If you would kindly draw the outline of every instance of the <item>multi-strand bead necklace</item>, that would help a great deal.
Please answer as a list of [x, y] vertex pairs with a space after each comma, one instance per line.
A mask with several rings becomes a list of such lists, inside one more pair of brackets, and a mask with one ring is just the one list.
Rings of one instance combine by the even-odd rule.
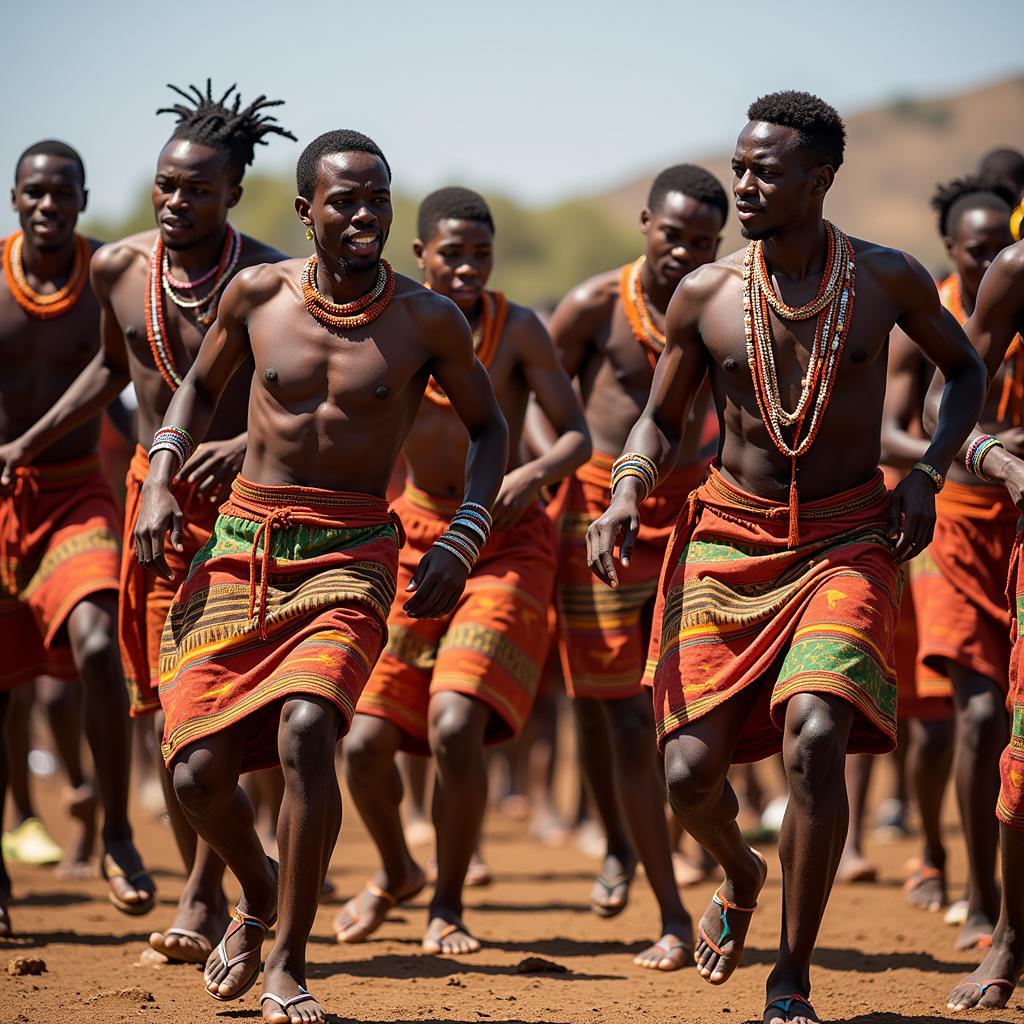
[[[508, 303], [503, 293], [484, 291], [482, 297], [482, 309], [480, 322], [473, 336], [474, 348], [477, 357], [485, 368], [489, 368], [498, 349], [507, 318], [508, 310]], [[450, 405], [450, 401], [436, 380], [431, 376], [426, 387], [425, 396], [435, 404], [445, 406]]]
[[[146, 308], [146, 328], [147, 338], [157, 370], [173, 392], [183, 380], [176, 366], [166, 328], [163, 297], [168, 296], [176, 306], [191, 313], [206, 328], [215, 320], [220, 294], [236, 269], [241, 250], [241, 234], [229, 223], [224, 245], [217, 265], [193, 281], [180, 281], [171, 275], [169, 261], [162, 237], [158, 232], [151, 251], [147, 277]], [[203, 296], [181, 296], [181, 292], [191, 293], [213, 278], [213, 284]]]
[[362, 327], [374, 321], [388, 306], [393, 296], [395, 287], [395, 275], [389, 263], [385, 259], [380, 260], [376, 282], [371, 291], [348, 303], [338, 304], [325, 297], [316, 287], [316, 273], [318, 258], [314, 252], [305, 263], [300, 280], [304, 303], [310, 314], [325, 327], [346, 330]]
[[[847, 336], [852, 322], [855, 291], [855, 262], [853, 246], [841, 230], [825, 220], [828, 253], [819, 291], [811, 303], [798, 307], [787, 306], [775, 292], [765, 262], [762, 241], [751, 241], [745, 253], [743, 277], [743, 314], [748, 362], [762, 419], [775, 447], [791, 461], [789, 513], [789, 544], [794, 547], [799, 541], [796, 461], [811, 448], [818, 434], [833, 389]], [[797, 321], [819, 317], [797, 406], [788, 412], [782, 404], [774, 357], [774, 344], [769, 309], [782, 320]], [[794, 427], [791, 443], [783, 432]]]
[[53, 293], [45, 294], [35, 291], [28, 282], [23, 263], [24, 233], [19, 230], [8, 237], [3, 244], [2, 260], [4, 277], [13, 298], [28, 315], [38, 319], [50, 319], [62, 316], [73, 308], [81, 296], [88, 279], [90, 257], [88, 241], [79, 234], [74, 235], [75, 253], [71, 273], [66, 285]]
[[645, 349], [652, 368], [656, 365], [657, 358], [665, 348], [666, 334], [658, 328], [650, 314], [643, 292], [640, 279], [641, 270], [646, 261], [646, 257], [642, 255], [637, 260], [622, 267], [620, 273], [620, 295], [624, 311], [634, 337]]

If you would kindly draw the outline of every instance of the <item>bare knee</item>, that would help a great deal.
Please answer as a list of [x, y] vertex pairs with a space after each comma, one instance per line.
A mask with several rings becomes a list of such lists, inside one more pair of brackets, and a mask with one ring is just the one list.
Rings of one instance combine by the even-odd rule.
[[205, 819], [214, 815], [227, 804], [234, 792], [237, 780], [227, 778], [218, 767], [214, 758], [205, 751], [198, 751], [175, 762], [171, 770], [174, 790], [180, 804], [188, 813], [198, 818]]
[[656, 750], [656, 738], [650, 710], [637, 702], [620, 702], [614, 706], [612, 713], [612, 732], [616, 755], [616, 763], [621, 774], [626, 777], [646, 778], [650, 772]]
[[830, 707], [823, 702], [818, 700], [792, 704], [787, 711], [786, 725], [787, 735], [783, 753], [784, 764], [792, 795], [797, 799], [816, 800], [843, 787], [846, 740], [845, 731]]
[[83, 675], [94, 675], [108, 673], [113, 664], [120, 664], [114, 629], [114, 618], [109, 609], [91, 601], [84, 601], [75, 607], [68, 620], [68, 636], [76, 666]]
[[690, 741], [690, 737], [670, 737], [665, 746], [664, 765], [670, 804], [674, 812], [681, 821], [702, 817], [717, 805], [722, 789], [724, 778], [723, 770], [703, 753], [699, 745]]
[[325, 764], [333, 773], [333, 758], [338, 739], [340, 722], [340, 713], [330, 702], [307, 699], [295, 699], [287, 701], [282, 711], [278, 732], [278, 745], [282, 769], [285, 773], [301, 771], [307, 774], [307, 781], [314, 777], [307, 773], [323, 772]]
[[371, 715], [357, 714], [344, 743], [346, 773], [349, 783], [353, 788], [367, 786], [380, 779], [392, 767], [397, 747], [393, 736], [394, 728], [390, 723]]
[[438, 701], [431, 710], [430, 731], [430, 746], [440, 771], [447, 777], [459, 777], [478, 770], [483, 759], [484, 732], [489, 712], [483, 704], [470, 698], [463, 698], [452, 701]]
[[960, 706], [957, 718], [957, 729], [962, 744], [975, 749], [984, 747], [1003, 734], [1006, 728], [1007, 716], [1002, 696], [994, 686], [971, 694]]

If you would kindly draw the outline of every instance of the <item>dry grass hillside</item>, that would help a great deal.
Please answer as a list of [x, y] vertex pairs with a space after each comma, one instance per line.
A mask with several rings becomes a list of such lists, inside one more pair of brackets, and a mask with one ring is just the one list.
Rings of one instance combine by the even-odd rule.
[[[981, 155], [992, 147], [1005, 144], [1024, 149], [1024, 75], [951, 97], [911, 101], [899, 101], [849, 117], [847, 157], [826, 205], [827, 215], [849, 233], [907, 249], [936, 271], [942, 267], [945, 259], [928, 202], [935, 184], [974, 169]], [[616, 218], [632, 224], [645, 199], [650, 180], [659, 168], [652, 168], [651, 174], [593, 199]], [[727, 152], [701, 158], [681, 150], [680, 158], [701, 163], [726, 183], [732, 179]], [[725, 252], [741, 244], [737, 222], [732, 218], [727, 231]]]

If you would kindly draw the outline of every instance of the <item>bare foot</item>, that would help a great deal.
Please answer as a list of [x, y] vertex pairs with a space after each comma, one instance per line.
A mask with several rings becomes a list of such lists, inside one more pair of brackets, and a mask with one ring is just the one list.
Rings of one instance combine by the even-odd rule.
[[917, 867], [904, 884], [904, 892], [909, 905], [930, 912], [937, 912], [946, 905], [947, 897], [944, 872], [937, 868], [922, 864]]
[[489, 886], [493, 881], [493, 875], [489, 866], [480, 852], [476, 850], [472, 855], [465, 879], [465, 886], [473, 888]]
[[876, 866], [862, 855], [851, 849], [844, 849], [837, 871], [836, 880], [840, 882], [851, 883], [870, 883], [876, 881], [878, 874]]
[[665, 928], [665, 932], [657, 942], [634, 957], [634, 964], [646, 969], [665, 971], [676, 971], [687, 963], [692, 962], [693, 952], [692, 923], [687, 920], [678, 922]]
[[988, 950], [992, 948], [992, 939], [996, 924], [983, 915], [973, 914], [966, 919], [955, 941], [954, 947], [957, 951]]
[[569, 838], [569, 831], [554, 812], [549, 808], [542, 812], [535, 814], [532, 819], [529, 828], [529, 833], [532, 838], [543, 845], [552, 848], [564, 847], [567, 843]]
[[713, 863], [706, 867], [684, 854], [677, 851], [672, 854], [673, 869], [676, 885], [681, 888], [688, 888], [721, 876], [720, 869]]
[[423, 950], [429, 954], [440, 955], [456, 955], [473, 953], [481, 948], [480, 942], [470, 934], [462, 922], [460, 915], [440, 909], [436, 912], [431, 912], [427, 930], [422, 943]]
[[155, 904], [155, 884], [143, 865], [140, 855], [130, 840], [121, 840], [109, 843], [101, 861], [101, 873], [109, 885], [108, 897], [112, 905], [121, 912], [133, 916], [138, 916], [148, 913]]
[[1024, 962], [1024, 946], [1016, 956], [1011, 945], [997, 932], [995, 942], [977, 969], [954, 987], [947, 999], [947, 1009], [954, 1011], [969, 1009], [1000, 1009], [1006, 1006], [1012, 996]]
[[750, 847], [751, 867], [749, 878], [734, 881], [728, 876], [716, 892], [698, 927], [698, 940], [695, 952], [698, 974], [712, 985], [723, 985], [739, 965], [753, 911], [767, 875], [767, 863], [757, 851]]
[[363, 941], [382, 926], [391, 909], [416, 897], [425, 885], [425, 877], [418, 865], [413, 864], [406, 879], [401, 886], [393, 885], [388, 877], [381, 872], [373, 881], [368, 882], [360, 893], [346, 903], [334, 918], [333, 926], [337, 943], [355, 943]]
[[215, 909], [198, 900], [180, 900], [172, 926], [162, 931], [154, 931], [149, 938], [150, 947], [171, 962], [206, 964], [219, 938], [228, 926], [228, 916], [222, 895]]
[[763, 1015], [763, 1024], [814, 1024], [820, 1020], [807, 997], [783, 986], [777, 986], [779, 995], [770, 996]]
[[65, 846], [62, 859], [55, 869], [56, 876], [64, 879], [85, 880], [97, 877], [98, 871], [92, 860], [96, 839], [97, 801], [91, 783], [84, 783], [77, 788], [68, 789], [65, 795], [65, 806], [73, 825], [71, 838]]
[[606, 855], [600, 872], [595, 880], [590, 899], [591, 910], [602, 918], [613, 918], [622, 913], [628, 904], [630, 889], [636, 869], [636, 861], [628, 861], [609, 852]]
[[268, 962], [264, 976], [264, 991], [259, 1000], [263, 1021], [267, 1024], [320, 1024], [327, 1018], [325, 1009], [294, 976], [294, 972], [282, 967], [273, 966]]

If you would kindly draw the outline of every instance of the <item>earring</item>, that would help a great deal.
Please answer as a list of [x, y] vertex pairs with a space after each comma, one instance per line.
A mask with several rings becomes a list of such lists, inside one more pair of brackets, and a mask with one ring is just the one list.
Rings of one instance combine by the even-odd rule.
[[307, 227], [305, 234], [306, 239], [311, 241], [314, 237], [314, 233], [312, 227]]

